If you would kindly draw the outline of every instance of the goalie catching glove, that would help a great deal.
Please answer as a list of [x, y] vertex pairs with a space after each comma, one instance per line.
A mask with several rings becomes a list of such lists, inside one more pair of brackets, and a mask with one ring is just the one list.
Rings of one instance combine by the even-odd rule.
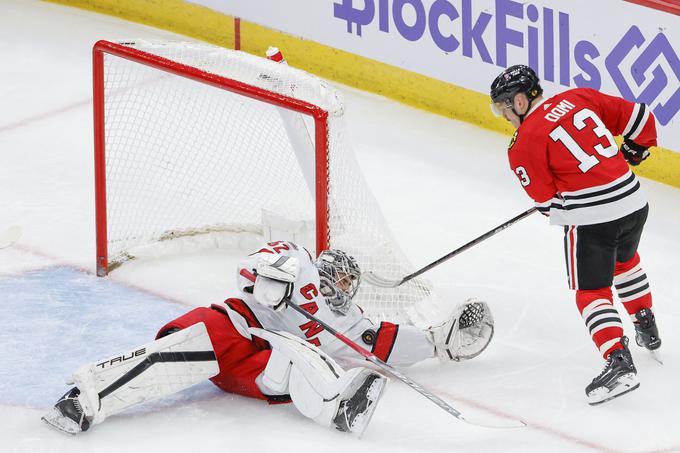
[[491, 341], [494, 331], [494, 321], [488, 303], [470, 299], [463, 304], [456, 307], [448, 321], [428, 329], [435, 347], [435, 355], [441, 359], [457, 361], [468, 360], [481, 354]]
[[257, 276], [255, 282], [253, 293], [254, 298], [258, 303], [272, 307], [276, 310], [284, 307], [282, 300], [291, 296], [293, 289], [293, 284], [297, 280], [300, 269], [300, 264], [298, 258], [286, 256], [266, 254], [262, 254], [258, 261], [256, 269]]

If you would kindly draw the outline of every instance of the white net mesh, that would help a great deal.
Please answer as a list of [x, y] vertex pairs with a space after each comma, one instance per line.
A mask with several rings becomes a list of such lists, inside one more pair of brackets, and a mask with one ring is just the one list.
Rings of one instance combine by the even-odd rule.
[[[158, 240], [192, 234], [220, 231], [247, 231], [263, 233], [263, 211], [287, 218], [311, 222], [315, 218], [314, 171], [314, 126], [300, 114], [213, 86], [112, 55], [104, 54], [104, 88], [107, 222], [109, 262], [114, 265], [125, 260], [131, 248]], [[125, 45], [184, 65], [307, 102], [328, 112], [328, 202], [330, 247], [345, 250], [356, 258], [362, 270], [390, 279], [399, 279], [414, 270], [394, 241], [377, 204], [366, 184], [347, 139], [343, 119], [343, 104], [338, 92], [321, 79], [299, 70], [246, 54], [204, 44], [135, 42]], [[383, 289], [363, 283], [355, 299], [369, 317], [404, 321], [408, 308], [432, 298], [427, 281], [415, 279], [395, 289]], [[304, 245], [314, 249], [314, 241]]]

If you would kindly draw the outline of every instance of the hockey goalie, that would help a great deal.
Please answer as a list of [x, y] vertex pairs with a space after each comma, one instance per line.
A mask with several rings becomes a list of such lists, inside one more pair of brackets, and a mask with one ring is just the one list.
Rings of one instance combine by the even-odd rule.
[[275, 403], [290, 402], [305, 416], [324, 426], [362, 436], [386, 387], [387, 377], [368, 367], [343, 368], [340, 364], [347, 358], [357, 359], [356, 353], [326, 330], [288, 306], [296, 304], [391, 365], [406, 366], [433, 357], [448, 361], [466, 360], [478, 356], [488, 345], [494, 333], [493, 319], [487, 303], [471, 300], [454, 308], [447, 322], [422, 330], [416, 326], [386, 322], [376, 324], [363, 317], [361, 309], [351, 301], [360, 286], [361, 272], [355, 260], [342, 250], [325, 250], [315, 260], [306, 249], [291, 242], [269, 242], [240, 263], [237, 270], [239, 296], [208, 307], [196, 308], [163, 326], [153, 341], [116, 356], [80, 367], [73, 375], [73, 386], [42, 419], [48, 424], [66, 433], [80, 433], [133, 405], [174, 393], [208, 379], [224, 391]]

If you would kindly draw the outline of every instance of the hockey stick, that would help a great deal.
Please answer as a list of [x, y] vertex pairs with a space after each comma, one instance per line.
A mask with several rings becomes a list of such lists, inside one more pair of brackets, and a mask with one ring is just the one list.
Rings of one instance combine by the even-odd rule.
[[0, 249], [8, 247], [14, 244], [20, 237], [22, 233], [21, 227], [15, 225], [10, 227], [6, 230], [0, 233]]
[[472, 247], [505, 229], [520, 220], [530, 215], [536, 211], [536, 207], [533, 207], [522, 213], [491, 230], [453, 251], [413, 273], [406, 276], [399, 280], [392, 280], [375, 275], [372, 271], [367, 271], [363, 276], [368, 283], [374, 286], [386, 288], [395, 288], [435, 267], [453, 257]]
[[296, 311], [304, 316], [308, 319], [316, 323], [379, 368], [387, 372], [413, 389], [453, 416], [462, 421], [473, 425], [491, 428], [517, 428], [526, 426], [525, 422], [518, 419], [516, 424], [496, 425], [471, 421], [464, 417], [461, 413], [439, 397], [426, 390], [425, 388], [383, 361], [379, 359], [376, 355], [360, 346], [330, 326], [302, 308], [292, 302], [289, 298], [285, 298], [284, 302]]

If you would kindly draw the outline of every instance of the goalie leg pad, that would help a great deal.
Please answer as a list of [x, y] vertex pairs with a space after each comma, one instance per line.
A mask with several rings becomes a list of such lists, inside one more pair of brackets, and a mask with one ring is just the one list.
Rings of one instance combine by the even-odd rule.
[[258, 379], [263, 386], [263, 393], [279, 393], [288, 391], [294, 404], [302, 414], [315, 420], [324, 410], [325, 402], [334, 402], [338, 395], [338, 379], [346, 373], [332, 358], [319, 349], [287, 332], [273, 332], [255, 328], [251, 328], [249, 332], [268, 341], [272, 348], [272, 353], [263, 373]]
[[329, 356], [319, 349], [287, 332], [273, 332], [251, 328], [251, 333], [268, 341], [273, 349], [270, 359], [263, 373], [258, 379], [264, 393], [271, 392], [288, 392], [294, 405], [305, 416], [324, 426], [333, 426], [344, 431], [350, 431], [361, 434], [366, 427], [385, 386], [386, 378], [371, 370], [361, 367], [345, 371]]
[[[223, 391], [264, 400], [271, 400], [272, 396], [280, 395], [276, 393], [264, 395], [256, 383], [256, 378], [261, 374], [267, 364], [271, 351], [267, 342], [259, 338], [252, 337], [248, 331], [248, 325], [259, 325], [259, 321], [248, 311], [247, 306], [239, 299], [227, 299], [224, 304], [214, 304], [210, 307], [199, 307], [166, 324], [159, 332], [159, 337], [169, 330], [187, 328], [199, 322], [205, 323], [218, 361], [220, 372], [209, 380]], [[282, 402], [277, 397], [275, 402]]]
[[220, 370], [204, 323], [198, 323], [185, 329], [181, 330], [117, 356], [82, 367], [73, 374], [73, 381], [79, 391], [77, 400], [90, 424], [100, 423], [110, 416], [120, 412], [133, 405], [177, 392], [216, 375]]

